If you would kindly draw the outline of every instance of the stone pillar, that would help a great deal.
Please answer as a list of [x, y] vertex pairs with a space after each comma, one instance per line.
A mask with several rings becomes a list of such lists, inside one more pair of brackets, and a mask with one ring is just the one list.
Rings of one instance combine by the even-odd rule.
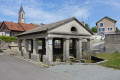
[[38, 54], [38, 40], [37, 39], [33, 39], [33, 54]]
[[19, 38], [18, 43], [18, 51], [21, 51], [22, 50], [21, 41]]
[[28, 40], [26, 39], [24, 39], [24, 50], [23, 54], [24, 58], [29, 58], [28, 45]]
[[53, 64], [50, 62], [53, 62], [53, 43], [52, 38], [46, 38], [46, 58], [48, 62], [45, 63], [49, 64]]
[[69, 48], [69, 38], [65, 38], [67, 39], [64, 39], [64, 43], [63, 52], [63, 61], [69, 61], [69, 51], [70, 53]]
[[87, 44], [87, 59], [91, 59], [92, 51], [92, 40], [91, 39], [87, 39], [88, 43]]
[[22, 56], [22, 49], [21, 42], [22, 42], [19, 38], [18, 43], [18, 56]]
[[26, 39], [24, 39], [24, 51], [25, 53], [28, 52], [28, 40]]
[[40, 61], [40, 57], [38, 53], [38, 39], [33, 39], [33, 53], [31, 55], [31, 59], [34, 61], [39, 62]]
[[76, 55], [77, 59], [81, 59], [82, 57], [82, 39], [77, 39], [76, 42]]

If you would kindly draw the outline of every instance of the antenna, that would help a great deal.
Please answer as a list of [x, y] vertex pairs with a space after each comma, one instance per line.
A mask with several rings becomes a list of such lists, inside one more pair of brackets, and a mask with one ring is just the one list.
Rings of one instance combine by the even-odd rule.
[[83, 15], [82, 17], [82, 23], [83, 21]]
[[88, 24], [90, 28], [90, 24], [89, 15], [88, 17]]

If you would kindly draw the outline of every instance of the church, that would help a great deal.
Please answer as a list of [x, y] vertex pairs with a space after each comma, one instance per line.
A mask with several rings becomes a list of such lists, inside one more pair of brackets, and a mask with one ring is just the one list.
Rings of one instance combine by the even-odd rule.
[[19, 13], [18, 17], [19, 15], [18, 19], [18, 23], [15, 23], [11, 21], [11, 22], [6, 21], [0, 22], [0, 36], [10, 36], [14, 37], [21, 33], [32, 29], [38, 26], [39, 25], [33, 24], [29, 24], [25, 23], [25, 12], [22, 6], [22, 4], [19, 11]]

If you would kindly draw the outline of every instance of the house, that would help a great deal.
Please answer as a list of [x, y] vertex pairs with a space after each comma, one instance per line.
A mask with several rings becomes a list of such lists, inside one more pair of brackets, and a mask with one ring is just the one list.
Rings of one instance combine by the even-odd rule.
[[[71, 58], [69, 57], [73, 56], [75, 59], [79, 60], [84, 58], [89, 59], [91, 59], [92, 49], [92, 41], [91, 43], [93, 33], [89, 30], [78, 20], [74, 17], [72, 17], [64, 20], [49, 24], [47, 24], [41, 27], [42, 26], [37, 27], [33, 29], [22, 33], [17, 36], [18, 38], [18, 55], [24, 56], [24, 58], [28, 58], [38, 62], [40, 61], [46, 64], [50, 64], [50, 65], [57, 61], [59, 59], [61, 61], [66, 61], [66, 62], [70, 61]], [[85, 39], [87, 40], [87, 49], [86, 54], [83, 54], [82, 44], [82, 40]], [[60, 47], [55, 48], [55, 43], [58, 39], [60, 42]], [[38, 48], [39, 44], [37, 43], [42, 42], [42, 49]], [[70, 44], [70, 41], [72, 41], [72, 48], [69, 48]], [[24, 48], [21, 47], [22, 43], [24, 44]]]
[[23, 32], [27, 31], [36, 27], [35, 25], [23, 23], [16, 23], [5, 21], [3, 21], [0, 27], [0, 35], [9, 36], [13, 36], [14, 37], [19, 34]]
[[25, 13], [23, 9], [22, 4], [19, 11], [19, 16], [18, 23], [11, 22], [5, 21], [4, 20], [1, 24], [0, 22], [1, 26], [0, 24], [0, 35], [9, 36], [13, 36], [14, 37], [19, 34], [26, 31], [30, 30], [38, 26], [39, 25], [31, 24], [26, 24], [25, 21]]
[[117, 22], [117, 21], [109, 17], [106, 16], [97, 22], [96, 23], [97, 29], [97, 33], [99, 33], [102, 34], [100, 33], [104, 34], [115, 33], [116, 29], [115, 23]]

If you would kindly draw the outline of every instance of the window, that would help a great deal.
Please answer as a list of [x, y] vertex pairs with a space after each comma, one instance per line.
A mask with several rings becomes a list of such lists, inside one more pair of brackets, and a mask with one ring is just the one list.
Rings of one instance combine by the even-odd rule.
[[108, 30], [112, 30], [112, 28], [108, 28]]
[[103, 27], [103, 23], [100, 23], [100, 26]]
[[28, 29], [28, 27], [24, 27], [27, 29]]
[[13, 27], [13, 25], [10, 26]]
[[76, 27], [72, 27], [71, 30], [72, 32], [76, 32], [77, 31]]
[[105, 28], [99, 28], [99, 32], [104, 32], [105, 30]]
[[22, 13], [22, 17], [23, 19], [23, 15]]

